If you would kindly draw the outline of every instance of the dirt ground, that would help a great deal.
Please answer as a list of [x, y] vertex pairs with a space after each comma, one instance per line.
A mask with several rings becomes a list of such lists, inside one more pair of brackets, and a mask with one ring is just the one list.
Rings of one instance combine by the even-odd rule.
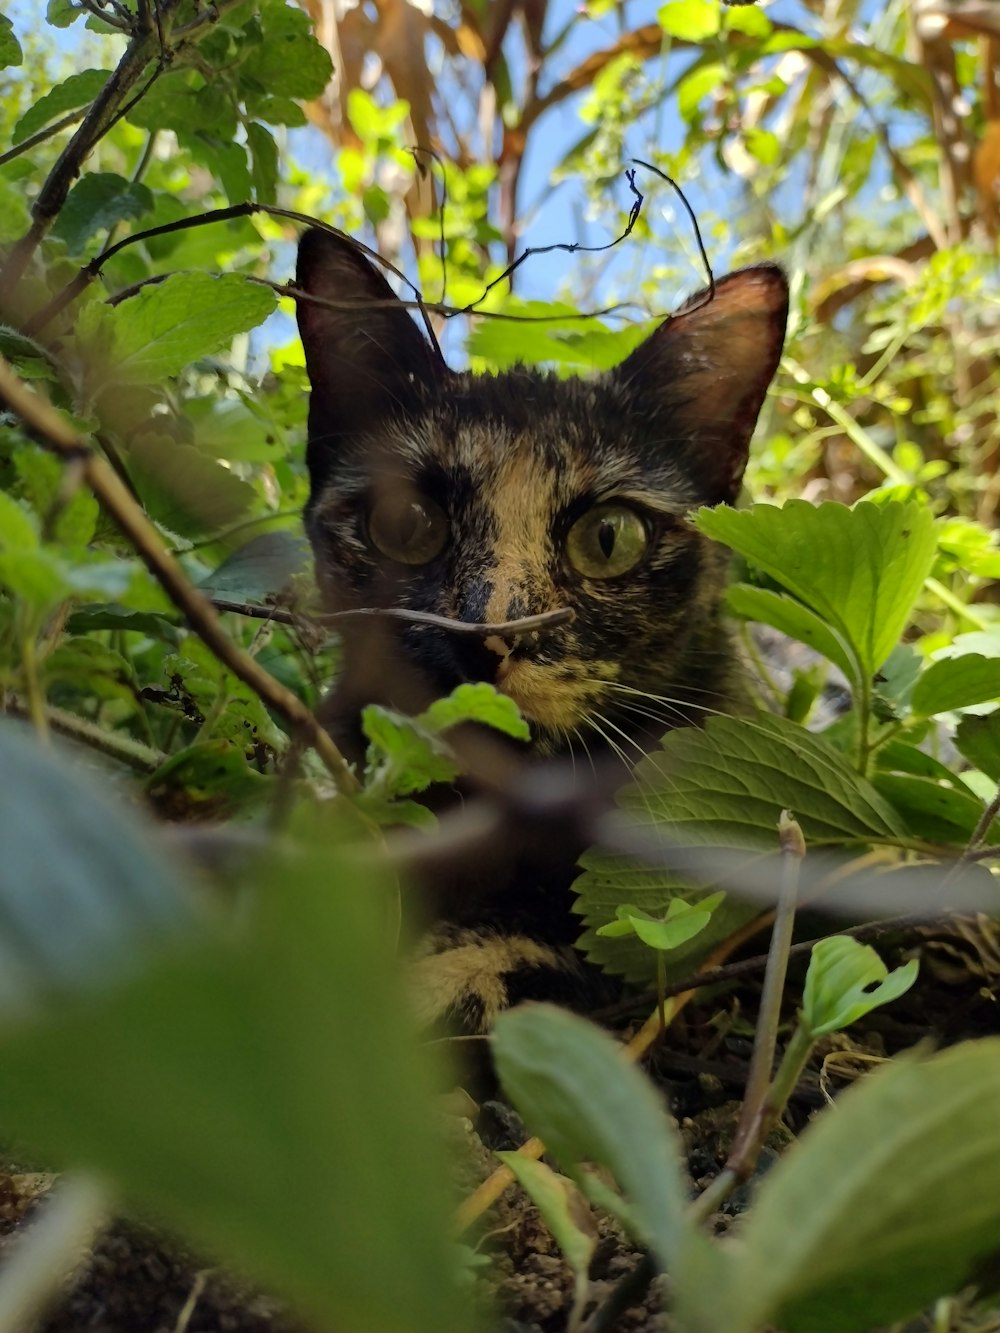
[[[40, 1329], [48, 1333], [305, 1333], [275, 1299], [256, 1293], [143, 1226], [118, 1221], [106, 1231]], [[890, 964], [918, 949], [922, 959], [921, 982], [898, 1003], [874, 1013], [850, 1033], [837, 1035], [821, 1048], [793, 1097], [783, 1127], [763, 1152], [757, 1175], [767, 1171], [783, 1147], [836, 1092], [879, 1060], [925, 1040], [939, 1046], [1000, 1031], [1000, 927], [982, 920], [964, 924], [956, 934], [928, 931], [879, 950]], [[751, 977], [690, 1007], [646, 1065], [682, 1128], [691, 1176], [699, 1187], [711, 1180], [725, 1159], [750, 1058], [758, 980]], [[564, 1333], [573, 1293], [572, 1276], [533, 1206], [517, 1190], [510, 1190], [485, 1220], [477, 1246], [493, 1260], [479, 1280], [486, 1299], [500, 1312], [491, 1322], [498, 1333]], [[473, 1118], [458, 1121], [454, 1134], [459, 1175], [467, 1189], [493, 1168], [492, 1150], [516, 1148], [526, 1135], [515, 1114], [499, 1100], [483, 1100]], [[39, 1173], [0, 1173], [0, 1260], [25, 1223], [37, 1216], [53, 1178]], [[590, 1306], [599, 1306], [643, 1258], [611, 1219], [598, 1218], [599, 1239], [590, 1272]], [[622, 1333], [670, 1333], [670, 1320], [661, 1313], [668, 1279], [658, 1276], [611, 1326]], [[892, 1333], [1000, 1333], [1000, 1310], [956, 1304], [945, 1326], [923, 1317]], [[737, 1225], [754, 1192], [753, 1180], [729, 1200], [714, 1222], [717, 1232]], [[802, 980], [792, 972], [790, 994]]]

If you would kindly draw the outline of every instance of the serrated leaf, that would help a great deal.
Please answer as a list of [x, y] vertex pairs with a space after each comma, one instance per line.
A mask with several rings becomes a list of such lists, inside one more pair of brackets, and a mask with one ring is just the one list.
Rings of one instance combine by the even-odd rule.
[[89, 172], [74, 184], [53, 227], [53, 234], [64, 240], [70, 253], [76, 256], [82, 252], [90, 238], [120, 222], [138, 219], [153, 209], [153, 194], [147, 187], [137, 182], [131, 182], [120, 176], [104, 172]]
[[816, 507], [804, 501], [790, 501], [781, 508], [758, 504], [744, 511], [722, 507], [698, 510], [695, 520], [702, 533], [733, 548], [812, 609], [851, 646], [857, 665], [850, 677], [872, 677], [894, 649], [909, 620], [911, 610], [932, 567], [937, 545], [930, 511], [916, 502], [858, 503], [852, 508], [829, 502]]
[[838, 1096], [836, 1112], [819, 1116], [764, 1180], [742, 1235], [737, 1279], [755, 1327], [765, 1323], [798, 1333], [855, 1333], [901, 1320], [972, 1280], [977, 1261], [996, 1251], [1000, 1230], [1000, 1147], [995, 1110], [1000, 1101], [1000, 1039], [965, 1043], [928, 1059], [899, 1058]]
[[957, 728], [954, 740], [957, 749], [969, 763], [995, 781], [1000, 782], [1000, 709], [985, 716], [965, 715]]
[[829, 936], [813, 946], [803, 994], [802, 1018], [814, 1038], [842, 1030], [878, 1007], [893, 1001], [910, 989], [916, 979], [919, 965], [916, 958], [890, 973], [874, 949], [848, 936]]
[[416, 724], [430, 732], [436, 733], [463, 723], [472, 722], [488, 726], [520, 740], [530, 741], [530, 731], [515, 702], [485, 682], [459, 684], [448, 697], [437, 700], [416, 719]]
[[21, 65], [23, 61], [23, 53], [19, 42], [14, 32], [11, 20], [4, 15], [0, 15], [0, 69]]
[[200, 588], [210, 596], [253, 603], [261, 603], [285, 590], [294, 577], [308, 571], [312, 555], [307, 542], [298, 534], [288, 531], [276, 531], [261, 534], [242, 545], [225, 559], [222, 564], [201, 582]]
[[276, 299], [273, 291], [236, 274], [177, 273], [147, 288], [110, 310], [94, 305], [83, 308], [78, 323], [78, 337], [81, 347], [87, 346], [89, 335], [99, 327], [111, 340], [112, 350], [101, 372], [104, 383], [152, 384], [177, 373], [198, 358], [220, 350], [236, 336], [258, 325], [274, 310]]
[[262, 15], [262, 40], [250, 48], [238, 71], [240, 85], [249, 91], [264, 92], [273, 97], [290, 97], [306, 100], [320, 97], [334, 72], [327, 50], [318, 42], [311, 21], [304, 12], [281, 5], [270, 5]]
[[[193, 947], [175, 950], [126, 984], [53, 1014], [50, 1021], [0, 1029], [0, 1091], [3, 1132], [52, 1161], [96, 1169], [136, 1211], [151, 1215], [204, 1249], [287, 1296], [318, 1327], [378, 1329], [380, 1333], [467, 1333], [478, 1325], [455, 1287], [448, 1234], [444, 1168], [433, 1133], [427, 1081], [406, 1027], [398, 972], [385, 945], [382, 888], [358, 860], [329, 852], [275, 865], [262, 885], [259, 874], [238, 931], [205, 929]], [[103, 840], [105, 859], [121, 856], [115, 838], [77, 829], [71, 842], [62, 824], [46, 823], [47, 845], [75, 864], [79, 849]], [[117, 889], [134, 894], [144, 863], [130, 861], [131, 874]], [[37, 894], [36, 876], [22, 880]]]
[[256, 494], [249, 484], [205, 456], [193, 446], [181, 443], [167, 436], [145, 434], [131, 442], [128, 457], [130, 475], [150, 517], [170, 531], [189, 538], [202, 537], [233, 525], [256, 503]]
[[1000, 699], [1000, 657], [987, 657], [977, 653], [968, 653], [957, 656], [942, 658], [932, 663], [919, 678], [913, 691], [911, 705], [916, 715], [928, 717]]
[[101, 91], [110, 76], [111, 70], [88, 69], [72, 75], [49, 90], [17, 121], [12, 132], [12, 143], [17, 144], [69, 112], [89, 105]]
[[[951, 775], [947, 785], [930, 777], [877, 772], [873, 779], [875, 787], [892, 805], [905, 822], [913, 838], [926, 842], [939, 842], [961, 847], [968, 841], [982, 814], [982, 804], [956, 776]], [[1000, 829], [995, 825], [986, 840], [992, 844], [1000, 840]]]
[[728, 609], [737, 616], [769, 625], [783, 633], [806, 644], [839, 667], [849, 679], [856, 671], [848, 646], [831, 626], [803, 604], [787, 594], [740, 583], [732, 586], [727, 590], [726, 599]]
[[[821, 738], [786, 719], [763, 713], [747, 718], [713, 717], [703, 729], [685, 728], [672, 731], [636, 769], [633, 782], [619, 794], [618, 804], [639, 831], [670, 846], [706, 850], [706, 879], [645, 866], [631, 858], [590, 849], [580, 861], [585, 870], [572, 887], [579, 898], [574, 910], [584, 916], [588, 930], [580, 944], [593, 961], [637, 980], [648, 980], [652, 965], [649, 952], [630, 939], [599, 940], [595, 929], [612, 918], [619, 903], [630, 902], [661, 916], [666, 903], [679, 894], [687, 898], [711, 882], [712, 850], [729, 849], [731, 878], [738, 880], [737, 867], [741, 859], [760, 876], [760, 860], [777, 851], [777, 825], [782, 809], [792, 809], [811, 848], [874, 843], [896, 844], [908, 837], [903, 822], [870, 782], [858, 776], [844, 757]], [[691, 948], [701, 953], [757, 913], [757, 907], [730, 895]], [[678, 966], [689, 954], [669, 956]]]
[[458, 774], [458, 766], [443, 742], [417, 727], [414, 721], [379, 705], [370, 705], [362, 710], [362, 729], [373, 750], [368, 757], [369, 772], [375, 774], [375, 788], [377, 797], [414, 794], [437, 782], [451, 782]]

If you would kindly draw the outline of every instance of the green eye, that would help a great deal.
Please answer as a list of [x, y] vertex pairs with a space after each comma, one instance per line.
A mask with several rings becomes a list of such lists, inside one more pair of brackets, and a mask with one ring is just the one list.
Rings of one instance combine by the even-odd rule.
[[646, 551], [649, 539], [646, 525], [638, 514], [626, 505], [610, 503], [596, 506], [583, 515], [572, 527], [567, 535], [566, 552], [570, 563], [577, 572], [589, 578], [610, 578], [623, 574], [638, 564]]
[[371, 541], [384, 555], [397, 562], [412, 565], [425, 565], [442, 552], [449, 538], [450, 528], [447, 517], [433, 501], [408, 493], [388, 494], [376, 499], [369, 515], [368, 530]]

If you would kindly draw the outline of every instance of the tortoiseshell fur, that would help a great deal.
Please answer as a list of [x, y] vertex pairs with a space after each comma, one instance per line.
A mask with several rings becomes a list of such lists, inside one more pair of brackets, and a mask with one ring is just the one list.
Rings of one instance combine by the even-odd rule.
[[[695, 723], [708, 711], [737, 707], [739, 674], [720, 609], [727, 568], [726, 554], [685, 521], [693, 507], [736, 499], [755, 419], [781, 350], [787, 292], [780, 271], [769, 266], [724, 278], [712, 303], [684, 307], [617, 369], [592, 380], [564, 379], [521, 367], [492, 377], [452, 372], [437, 357], [381, 277], [346, 241], [312, 231], [300, 249], [298, 287], [341, 308], [300, 301], [299, 318], [312, 386], [308, 456], [313, 488], [305, 519], [328, 609], [393, 605], [488, 624], [570, 606], [574, 621], [521, 638], [460, 638], [433, 627], [353, 628], [345, 635], [345, 671], [328, 713], [331, 729], [352, 756], [360, 758], [358, 709], [373, 700], [410, 710], [468, 680], [488, 680], [516, 701], [532, 727], [531, 757], [602, 770], [612, 754], [632, 764], [671, 726]], [[514, 856], [499, 880], [459, 895], [460, 907], [426, 939], [417, 965], [421, 1012], [428, 1018], [448, 1017], [469, 1030], [488, 1026], [499, 1009], [525, 995], [572, 1000], [584, 974], [571, 946], [576, 928], [567, 908], [576, 848], [568, 848], [568, 864], [542, 868]], [[614, 579], [583, 578], [567, 561], [565, 542], [570, 526], [593, 505], [612, 500], [630, 505], [643, 519], [650, 542], [637, 567]], [[449, 536], [442, 553], [425, 565], [396, 564], [379, 553], [369, 536], [368, 515], [375, 497], [411, 494], [434, 501], [448, 518]]]

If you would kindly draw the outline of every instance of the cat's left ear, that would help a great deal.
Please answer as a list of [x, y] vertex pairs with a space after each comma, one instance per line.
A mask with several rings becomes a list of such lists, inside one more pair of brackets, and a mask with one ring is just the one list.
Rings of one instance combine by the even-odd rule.
[[718, 281], [711, 300], [706, 291], [691, 299], [610, 374], [628, 389], [639, 410], [648, 410], [664, 446], [681, 449], [704, 491], [704, 503], [733, 502], [738, 494], [749, 451], [750, 438], [782, 351], [788, 312], [788, 285], [783, 271], [775, 265], [763, 264], [736, 272]]

